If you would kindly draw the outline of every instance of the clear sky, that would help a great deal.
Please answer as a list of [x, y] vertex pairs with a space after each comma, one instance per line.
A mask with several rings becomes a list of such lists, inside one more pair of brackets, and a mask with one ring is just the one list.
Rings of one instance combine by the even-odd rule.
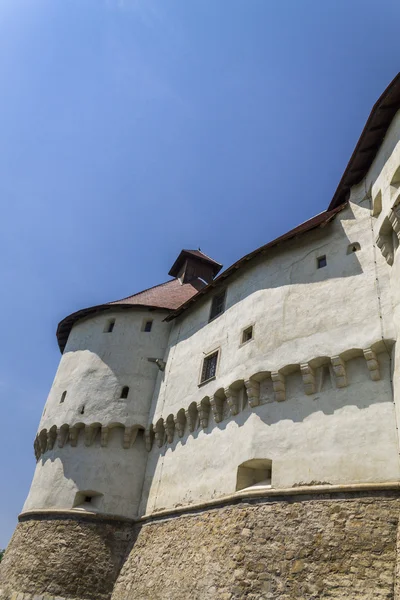
[[0, 547], [7, 544], [28, 491], [35, 464], [32, 444], [40, 416], [60, 358], [55, 336], [57, 321], [79, 308], [117, 299], [168, 279], [168, 271], [181, 248], [200, 248], [225, 266], [327, 207], [375, 100], [398, 71], [400, 6], [397, 0], [85, 0], [0, 0], [0, 77], [1, 307], [2, 323], [0, 343]]

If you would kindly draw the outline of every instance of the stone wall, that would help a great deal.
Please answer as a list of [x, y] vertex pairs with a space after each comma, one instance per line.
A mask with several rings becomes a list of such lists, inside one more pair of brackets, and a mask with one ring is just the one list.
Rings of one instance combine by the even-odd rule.
[[200, 600], [301, 600], [324, 599], [347, 600], [398, 600], [395, 591], [398, 519], [400, 512], [400, 493], [393, 491], [337, 494], [301, 495], [238, 501], [237, 503], [135, 524], [96, 520], [79, 520], [75, 518], [27, 519], [18, 525], [0, 569], [0, 600]]
[[108, 521], [101, 519], [51, 518], [29, 518], [19, 523], [10, 542], [0, 568], [0, 600], [26, 600], [31, 597], [42, 600], [54, 597], [58, 600], [68, 599], [87, 600], [105, 600], [109, 598], [122, 563], [129, 540], [135, 532], [129, 522]]
[[331, 598], [338, 600], [365, 600], [394, 599], [394, 578], [396, 559], [397, 526], [400, 504], [397, 496], [386, 493], [372, 496], [360, 494], [355, 495], [307, 497], [299, 496], [266, 502], [265, 500], [224, 507], [152, 523], [143, 526], [115, 585], [112, 600], [231, 600], [237, 599], [256, 600], [297, 600]]

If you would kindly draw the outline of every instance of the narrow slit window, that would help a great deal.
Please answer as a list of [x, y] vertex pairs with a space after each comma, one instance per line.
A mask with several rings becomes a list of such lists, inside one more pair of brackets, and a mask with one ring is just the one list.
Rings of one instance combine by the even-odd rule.
[[241, 343], [243, 344], [253, 339], [253, 326], [250, 326], [243, 330], [242, 335]]
[[204, 358], [201, 377], [201, 383], [209, 380], [215, 377], [216, 373], [218, 357], [218, 351], [217, 351]]
[[327, 266], [327, 260], [326, 255], [324, 255], [317, 258], [317, 267], [318, 269], [323, 268]]
[[147, 332], [151, 332], [152, 326], [152, 320], [149, 320], [145, 322], [144, 331]]
[[67, 391], [64, 391], [61, 396], [60, 403], [63, 403], [65, 400], [67, 393]]
[[83, 415], [85, 412], [85, 406], [83, 406], [85, 405], [81, 406], [80, 410], [80, 414]]
[[121, 391], [121, 394], [120, 398], [124, 399], [128, 398], [129, 391], [129, 387], [128, 386], [124, 386]]
[[210, 314], [209, 321], [213, 320], [215, 318], [224, 312], [225, 308], [225, 302], [226, 292], [225, 290], [215, 295], [212, 299]]
[[104, 332], [109, 333], [110, 333], [113, 331], [115, 323], [115, 319], [111, 319], [109, 320], [108, 320], [104, 329]]

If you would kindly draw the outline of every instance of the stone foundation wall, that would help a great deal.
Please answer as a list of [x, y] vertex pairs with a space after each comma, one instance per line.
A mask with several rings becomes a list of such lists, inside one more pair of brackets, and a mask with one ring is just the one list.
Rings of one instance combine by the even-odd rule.
[[193, 600], [300, 600], [323, 599], [348, 600], [399, 600], [395, 593], [395, 574], [398, 563], [397, 557], [398, 523], [400, 511], [400, 492], [352, 493], [313, 496], [296, 496], [242, 501], [238, 503], [138, 524], [83, 520], [75, 518], [30, 519], [19, 523], [0, 568], [0, 600]]
[[111, 600], [231, 600], [235, 599], [258, 600], [296, 600], [329, 598], [339, 600], [365, 600], [394, 599], [394, 576], [395, 572], [397, 528], [400, 506], [398, 497], [382, 494], [371, 497], [360, 495], [355, 496], [293, 497], [268, 502], [262, 501], [240, 504], [148, 524], [143, 526], [115, 585]]
[[19, 523], [10, 542], [0, 567], [0, 599], [25, 600], [32, 598], [43, 600], [54, 597], [58, 600], [68, 599], [87, 600], [108, 600], [121, 567], [128, 544], [135, 532], [131, 523], [71, 518], [30, 518]]

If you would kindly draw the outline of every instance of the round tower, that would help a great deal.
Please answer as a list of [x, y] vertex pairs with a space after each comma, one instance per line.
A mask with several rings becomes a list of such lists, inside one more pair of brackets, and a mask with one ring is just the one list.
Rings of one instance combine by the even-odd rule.
[[129, 543], [134, 541], [135, 530], [132, 526], [138, 514], [152, 433], [149, 427], [149, 415], [158, 375], [164, 370], [170, 327], [166, 319], [170, 311], [175, 310], [192, 298], [221, 267], [201, 252], [185, 250], [181, 252], [170, 273], [174, 279], [121, 300], [84, 309], [65, 318], [58, 326], [57, 337], [62, 357], [41, 418], [34, 445], [37, 463], [31, 487], [1, 568], [0, 579], [0, 598], [49, 593], [62, 599], [71, 597], [89, 600], [105, 600], [109, 598]]

